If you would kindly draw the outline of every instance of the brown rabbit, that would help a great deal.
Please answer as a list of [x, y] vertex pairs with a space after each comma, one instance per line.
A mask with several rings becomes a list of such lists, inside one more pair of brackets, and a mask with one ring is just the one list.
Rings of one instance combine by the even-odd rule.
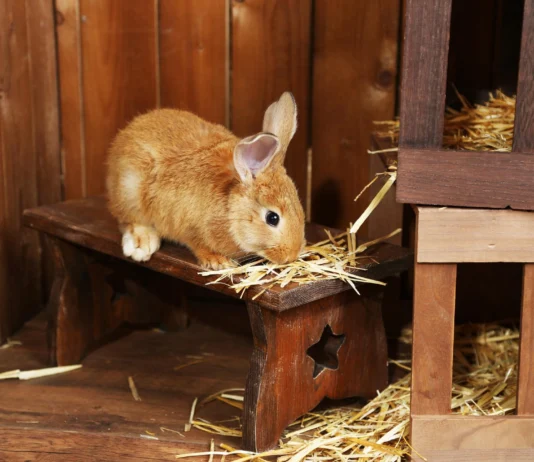
[[192, 250], [202, 267], [217, 269], [234, 265], [232, 258], [247, 253], [255, 253], [277, 263], [284, 263], [296, 259], [304, 246], [304, 215], [295, 186], [283, 166], [286, 151], [297, 126], [297, 109], [292, 93], [285, 92], [278, 101], [270, 105], [264, 115], [263, 132], [240, 140], [222, 126], [210, 123], [186, 111], [167, 109], [159, 109], [137, 117], [117, 135], [109, 150], [107, 183], [110, 209], [119, 222], [123, 234], [122, 245], [124, 254], [138, 261], [146, 261], [159, 249], [162, 238], [184, 244]]

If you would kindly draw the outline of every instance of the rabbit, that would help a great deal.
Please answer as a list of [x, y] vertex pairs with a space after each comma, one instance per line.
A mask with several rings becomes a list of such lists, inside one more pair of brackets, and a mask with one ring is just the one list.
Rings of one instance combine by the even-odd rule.
[[287, 148], [297, 128], [297, 108], [293, 95], [286, 91], [280, 99], [269, 106], [264, 115], [262, 132], [240, 140], [223, 126], [208, 122], [187, 111], [172, 109], [157, 109], [137, 117], [118, 133], [109, 148], [107, 177], [108, 207], [113, 216], [118, 220], [122, 236], [122, 248], [124, 255], [136, 261], [148, 261], [159, 248], [162, 239], [178, 242], [188, 247], [196, 257], [201, 267], [207, 269], [220, 269], [235, 266], [235, 258], [244, 254], [256, 254], [274, 263], [283, 264], [297, 259], [305, 245], [304, 226], [304, 213], [295, 185], [287, 174], [283, 164]]

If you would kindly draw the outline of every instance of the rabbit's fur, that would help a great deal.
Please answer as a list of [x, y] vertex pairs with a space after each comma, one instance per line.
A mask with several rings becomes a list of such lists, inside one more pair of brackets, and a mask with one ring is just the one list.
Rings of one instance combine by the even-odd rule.
[[[264, 117], [263, 132], [240, 140], [223, 126], [210, 123], [186, 111], [167, 109], [159, 109], [137, 117], [117, 135], [109, 150], [107, 183], [110, 211], [118, 219], [123, 235], [122, 244], [124, 254], [138, 261], [147, 261], [159, 247], [161, 238], [184, 244], [190, 248], [204, 268], [221, 268], [233, 265], [233, 258], [245, 253], [255, 253], [277, 263], [284, 263], [296, 259], [304, 246], [304, 213], [294, 184], [287, 174], [283, 165], [286, 150], [296, 129], [296, 106], [293, 96], [287, 92], [267, 109]], [[281, 217], [277, 226], [268, 225], [265, 218], [269, 210]]]

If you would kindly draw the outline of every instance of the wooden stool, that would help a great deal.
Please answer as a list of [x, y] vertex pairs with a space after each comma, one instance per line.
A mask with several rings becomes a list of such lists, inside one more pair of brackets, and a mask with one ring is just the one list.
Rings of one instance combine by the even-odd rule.
[[[337, 399], [355, 396], [370, 398], [387, 385], [387, 348], [381, 313], [381, 286], [361, 286], [362, 297], [340, 281], [319, 281], [308, 285], [291, 284], [284, 288], [274, 287], [252, 301], [262, 288], [250, 288], [243, 297], [248, 309], [254, 340], [254, 347], [245, 393], [243, 424], [243, 446], [249, 450], [261, 451], [275, 446], [284, 428], [301, 415], [315, 407], [325, 397]], [[77, 363], [91, 347], [124, 321], [147, 321], [157, 319], [170, 310], [177, 324], [185, 325], [185, 319], [176, 308], [181, 302], [176, 286], [177, 280], [203, 286], [211, 279], [198, 275], [200, 269], [191, 253], [183, 247], [166, 243], [147, 263], [140, 264], [124, 258], [120, 244], [121, 238], [116, 222], [107, 211], [104, 198], [90, 198], [27, 210], [24, 215], [25, 224], [46, 234], [55, 256], [56, 275], [49, 304], [50, 323], [49, 332], [51, 361], [59, 365]], [[413, 260], [410, 252], [397, 246], [383, 244], [370, 248], [366, 274], [368, 278], [384, 279], [408, 268]], [[308, 241], [323, 239], [322, 227], [310, 225], [307, 230]], [[212, 290], [235, 297], [236, 292], [224, 285], [210, 285]]]
[[[414, 207], [416, 214], [416, 254], [413, 327], [413, 351], [411, 413], [411, 435], [412, 445], [418, 453], [431, 462], [465, 460], [484, 462], [534, 460], [534, 213], [509, 210], [493, 210], [426, 207]], [[525, 262], [524, 271], [517, 409], [517, 416], [471, 417], [451, 415], [451, 397], [456, 279], [457, 262]], [[413, 454], [414, 460], [422, 460], [417, 455]]]

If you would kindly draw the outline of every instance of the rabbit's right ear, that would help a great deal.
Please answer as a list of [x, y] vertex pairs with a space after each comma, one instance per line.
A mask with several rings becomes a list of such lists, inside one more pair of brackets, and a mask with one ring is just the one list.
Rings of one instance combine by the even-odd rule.
[[280, 143], [277, 137], [271, 134], [265, 133], [261, 133], [243, 139], [237, 144], [234, 150], [234, 164], [237, 172], [243, 182], [247, 182], [253, 180], [258, 174], [266, 169], [270, 165], [274, 158], [281, 156]]
[[283, 158], [290, 142], [297, 129], [297, 107], [294, 97], [291, 92], [284, 92], [279, 100], [271, 104], [266, 111], [263, 120], [263, 132], [271, 133], [275, 135], [279, 138], [283, 155], [280, 160], [283, 164]]

